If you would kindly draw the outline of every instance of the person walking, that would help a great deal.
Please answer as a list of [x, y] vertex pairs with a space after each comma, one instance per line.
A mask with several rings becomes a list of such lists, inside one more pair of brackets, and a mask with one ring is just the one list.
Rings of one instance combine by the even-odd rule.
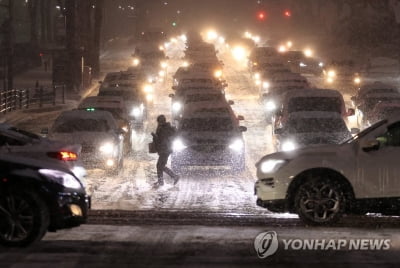
[[166, 117], [163, 115], [159, 115], [157, 118], [158, 127], [157, 125], [156, 133], [151, 133], [153, 137], [153, 141], [155, 145], [156, 150], [159, 156], [156, 167], [157, 167], [157, 174], [158, 180], [155, 186], [160, 186], [164, 185], [163, 174], [164, 172], [174, 179], [174, 186], [178, 182], [179, 176], [166, 166], [169, 156], [172, 152], [172, 139], [175, 134], [175, 128], [172, 127], [170, 123], [166, 121]]

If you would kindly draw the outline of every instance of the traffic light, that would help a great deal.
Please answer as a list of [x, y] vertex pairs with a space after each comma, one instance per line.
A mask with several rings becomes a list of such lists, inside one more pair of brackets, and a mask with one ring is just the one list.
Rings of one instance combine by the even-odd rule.
[[267, 16], [266, 12], [264, 11], [258, 11], [257, 14], [257, 19], [260, 21], [265, 21], [265, 20]]
[[283, 13], [285, 17], [289, 17], [288, 18], [292, 16], [290, 15], [292, 15], [290, 10], [284, 10], [284, 13]]

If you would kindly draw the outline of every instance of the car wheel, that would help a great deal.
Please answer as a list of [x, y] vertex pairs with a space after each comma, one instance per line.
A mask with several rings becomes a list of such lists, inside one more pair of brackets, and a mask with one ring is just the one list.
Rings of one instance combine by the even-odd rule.
[[35, 193], [28, 191], [10, 191], [0, 195], [0, 218], [2, 219], [0, 223], [0, 244], [11, 247], [21, 247], [26, 246], [35, 242], [40, 241], [47, 231], [50, 221], [49, 211], [44, 201]]
[[337, 222], [341, 217], [346, 206], [346, 199], [342, 187], [330, 179], [313, 179], [306, 182], [299, 187], [295, 196], [295, 208], [301, 220], [310, 225], [328, 225]]

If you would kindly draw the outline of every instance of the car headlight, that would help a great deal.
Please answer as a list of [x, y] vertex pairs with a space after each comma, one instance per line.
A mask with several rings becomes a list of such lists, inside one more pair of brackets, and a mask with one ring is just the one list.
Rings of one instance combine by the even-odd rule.
[[142, 111], [139, 107], [134, 107], [131, 112], [131, 116], [138, 117], [141, 115]]
[[270, 100], [266, 102], [265, 107], [267, 111], [272, 111], [276, 110], [277, 107], [276, 106], [275, 102], [271, 100]]
[[260, 168], [261, 172], [265, 173], [269, 173], [273, 172], [277, 170], [286, 162], [285, 160], [269, 159], [270, 160], [263, 161], [260, 166]]
[[184, 142], [180, 139], [176, 139], [173, 141], [172, 148], [174, 152], [179, 152], [183, 150], [188, 147], [183, 143]]
[[172, 104], [172, 108], [173, 112], [178, 112], [180, 111], [182, 107], [181, 103], [177, 102], [175, 102]]
[[99, 151], [106, 154], [110, 154], [114, 152], [114, 144], [110, 142], [108, 142], [103, 144], [102, 144], [99, 149]]
[[143, 90], [145, 93], [149, 93], [154, 91], [153, 86], [147, 84], [147, 86], [146, 84], [143, 88]]
[[42, 175], [51, 180], [57, 183], [62, 185], [67, 188], [78, 189], [82, 188], [82, 186], [78, 179], [73, 176], [72, 175], [58, 170], [48, 169], [40, 169], [38, 172]]
[[265, 81], [264, 81], [262, 85], [264, 89], [268, 89], [270, 87], [270, 83]]
[[242, 140], [241, 139], [237, 139], [233, 141], [229, 146], [229, 148], [233, 150], [238, 152], [242, 150], [244, 146], [244, 144]]
[[354, 80], [355, 85], [356, 84], [360, 84], [361, 82], [361, 78], [359, 77], [355, 77]]
[[256, 80], [259, 80], [260, 78], [260, 73], [255, 73], [253, 77], [255, 81]]
[[281, 150], [284, 151], [291, 151], [297, 149], [298, 146], [297, 145], [294, 141], [288, 140], [286, 141], [284, 141], [281, 146]]
[[140, 60], [138, 58], [134, 58], [136, 59], [133, 59], [132, 64], [133, 62], [133, 66], [138, 66], [140, 64]]

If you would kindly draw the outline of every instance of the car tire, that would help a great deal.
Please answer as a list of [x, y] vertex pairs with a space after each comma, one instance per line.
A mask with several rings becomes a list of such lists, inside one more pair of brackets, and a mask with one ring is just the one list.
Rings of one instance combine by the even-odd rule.
[[[13, 190], [0, 194], [0, 217], [2, 220], [0, 223], [0, 244], [9, 247], [24, 247], [41, 240], [45, 234], [50, 224], [50, 217], [48, 208], [43, 200], [35, 192], [24, 190]], [[14, 218], [10, 216], [14, 214]]]
[[299, 186], [295, 194], [295, 208], [297, 213], [302, 221], [309, 225], [330, 225], [338, 221], [342, 216], [346, 207], [346, 195], [342, 187], [336, 181], [329, 179], [318, 178], [316, 179], [309, 180]]

